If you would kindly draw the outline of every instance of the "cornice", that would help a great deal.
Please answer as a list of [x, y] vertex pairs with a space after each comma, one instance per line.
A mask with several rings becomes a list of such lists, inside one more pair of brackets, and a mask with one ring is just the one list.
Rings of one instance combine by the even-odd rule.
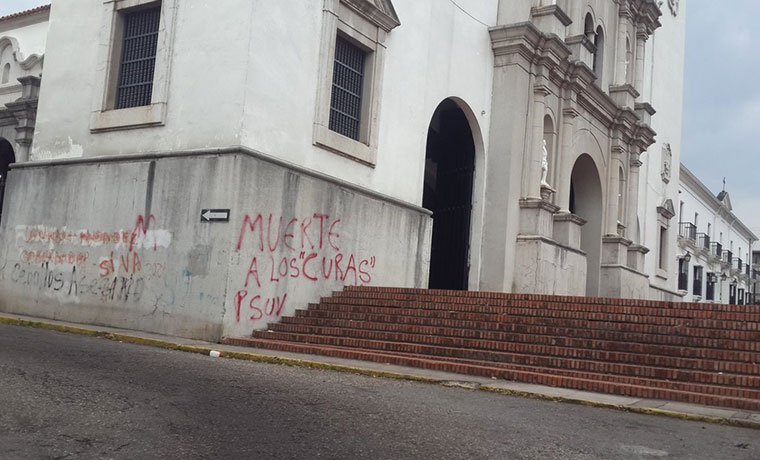
[[339, 0], [344, 4], [369, 21], [381, 28], [386, 32], [389, 32], [400, 25], [400, 21], [391, 0]]

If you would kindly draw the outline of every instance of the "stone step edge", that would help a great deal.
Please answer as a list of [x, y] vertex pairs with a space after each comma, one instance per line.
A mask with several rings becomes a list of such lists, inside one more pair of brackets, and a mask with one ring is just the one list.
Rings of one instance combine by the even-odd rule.
[[[306, 344], [294, 344], [290, 342], [269, 341], [261, 339], [242, 338], [244, 339], [226, 339], [225, 343], [235, 345], [301, 353], [367, 361], [389, 364], [397, 364], [389, 361], [395, 358], [406, 358], [402, 356], [388, 355], [372, 352], [358, 352], [354, 349]], [[721, 396], [673, 390], [639, 387], [643, 392], [638, 394], [623, 394], [623, 396], [637, 397], [651, 399], [664, 399], [703, 405], [708, 405], [745, 410], [760, 410], [760, 401], [751, 399]], [[428, 362], [437, 367], [405, 365], [409, 367], [415, 367], [432, 370], [441, 370], [466, 375], [480, 375], [471, 373], [442, 369], [436, 366], [447, 364], [422, 358], [411, 358], [423, 362]], [[621, 394], [597, 389], [581, 388], [576, 388], [560, 385], [537, 384], [541, 385], [610, 394]], [[633, 385], [612, 384], [599, 380], [588, 380], [589, 383], [615, 386], [620, 387], [637, 388]], [[687, 398], [657, 397], [646, 393], [648, 392], [664, 394], [689, 396]], [[378, 355], [382, 360], [366, 359]], [[545, 374], [533, 373], [538, 376], [553, 377]], [[335, 352], [328, 354], [319, 352], [332, 350]], [[496, 372], [505, 372], [501, 369], [492, 369]], [[273, 346], [269, 347], [260, 346], [266, 343]], [[509, 379], [515, 381], [525, 382], [525, 380]], [[727, 405], [726, 402], [741, 403]], [[349, 353], [354, 357], [345, 357]], [[483, 375], [485, 377], [493, 377], [493, 375]], [[572, 379], [567, 376], [560, 379]], [[454, 366], [467, 367], [460, 364]]]
[[[492, 312], [474, 312], [440, 309], [431, 309], [396, 307], [390, 307], [378, 305], [356, 305], [332, 303], [321, 303], [319, 304], [309, 304], [307, 308], [318, 311], [329, 311], [410, 316], [425, 317], [425, 312], [431, 312], [450, 313], [464, 315], [481, 315], [495, 319], [500, 317], [502, 321], [508, 318], [540, 318], [569, 320], [574, 319], [629, 324], [648, 324], [660, 326], [671, 326], [676, 327], [681, 326], [676, 321], [688, 322], [687, 327], [699, 329], [713, 329], [734, 330], [744, 332], [760, 332], [760, 323], [734, 320], [723, 320], [700, 318], [677, 318], [649, 317], [642, 315], [626, 315], [611, 313], [594, 313], [594, 317], [579, 317], [569, 314], [573, 312], [557, 310], [553, 311], [545, 311], [546, 314], [523, 314]], [[723, 327], [709, 327], [710, 322], [717, 323], [725, 323]], [[383, 311], [388, 311], [388, 313], [379, 313], [378, 310]]]
[[340, 296], [321, 297], [318, 303], [323, 304], [335, 304], [357, 306], [375, 306], [391, 308], [401, 308], [432, 310], [445, 310], [469, 312], [489, 312], [501, 309], [516, 309], [531, 311], [571, 312], [578, 315], [603, 314], [610, 314], [644, 316], [679, 319], [707, 319], [729, 321], [746, 321], [760, 324], [760, 309], [745, 312], [708, 310], [681, 308], [661, 309], [653, 307], [623, 306], [612, 306], [592, 304], [546, 303], [539, 304], [523, 301], [512, 301], [496, 303], [442, 302], [413, 299], [389, 299], [338, 295]]
[[[264, 335], [271, 335], [266, 332], [254, 332], [254, 338], [284, 342], [319, 345], [348, 349], [370, 349], [380, 353], [399, 353], [423, 355], [445, 359], [449, 358], [475, 360], [474, 358], [466, 358], [436, 354], [419, 353], [408, 351], [386, 350], [381, 347], [385, 344], [391, 344], [398, 345], [406, 349], [420, 347], [443, 352], [450, 350], [457, 352], [498, 354], [517, 356], [527, 359], [534, 358], [542, 358], [584, 363], [591, 367], [616, 365], [633, 371], [643, 368], [665, 372], [672, 371], [709, 376], [719, 371], [727, 378], [731, 377], [736, 378], [748, 377], [754, 379], [760, 376], [760, 374], [748, 374], [700, 369], [686, 369], [678, 367], [673, 367], [650, 365], [637, 365], [633, 363], [604, 361], [586, 358], [555, 356], [540, 354], [519, 353], [506, 351], [487, 350], [401, 342], [333, 336], [314, 336], [306, 334], [288, 333], [272, 333], [283, 337], [255, 337], [259, 334]], [[329, 339], [361, 341], [374, 347], [368, 348], [363, 346], [339, 345], [324, 342]], [[649, 377], [625, 373], [616, 373], [616, 375], [645, 378]], [[736, 386], [736, 388], [755, 390], [755, 387]], [[491, 362], [508, 365], [513, 363], [499, 361]], [[588, 372], [603, 373], [586, 369], [579, 372]], [[536, 365], [535, 367], [553, 368], [552, 366]], [[699, 382], [683, 382], [698, 384], [708, 384]], [[715, 384], [719, 386], [733, 387], [729, 385]], [[514, 363], [519, 366], [528, 364]], [[477, 360], [479, 361], [490, 362], [487, 360]]]
[[[293, 318], [299, 318], [328, 319], [314, 312], [351, 316], [364, 316], [387, 317], [401, 316], [408, 318], [426, 319], [432, 321], [454, 321], [487, 324], [498, 324], [502, 321], [485, 321], [444, 318], [416, 315], [405, 315], [364, 312], [355, 312], [332, 310], [299, 309], [295, 311]], [[641, 332], [625, 331], [603, 327], [588, 327], [584, 328], [578, 327], [557, 325], [525, 323], [512, 323], [530, 328], [540, 327], [609, 332], [619, 332], [627, 334], [636, 334], [662, 336], [671, 336], [673, 331], [663, 332]], [[724, 329], [690, 327], [686, 329], [706, 332], [723, 333], [730, 331], [745, 334], [757, 334], [759, 338], [717, 338], [707, 335], [684, 335], [681, 330], [678, 337], [714, 340], [731, 340], [756, 343], [760, 340], [760, 331], [735, 331]], [[640, 328], [647, 327], [666, 328], [671, 327], [666, 325], [657, 325], [641, 323], [631, 323], [610, 321], [590, 320], [584, 322], [590, 326], [601, 326], [606, 324], [623, 325]], [[394, 323], [398, 320], [388, 321], [372, 320], [379, 323]], [[564, 318], [549, 318], [558, 321]], [[531, 317], [538, 320], [547, 318]], [[582, 320], [571, 320], [577, 322]]]
[[[595, 349], [613, 352], [693, 359], [729, 361], [739, 363], [760, 363], [760, 351], [744, 350], [697, 346], [684, 346], [598, 339], [561, 336], [542, 334], [515, 333], [496, 331], [486, 331], [493, 334], [522, 335], [527, 337], [519, 340], [512, 339], [474, 337], [466, 337], [456, 334], [457, 329], [449, 327], [423, 326], [408, 326], [412, 327], [425, 327], [437, 329], [439, 331], [422, 332], [390, 330], [378, 328], [360, 327], [364, 325], [381, 324], [393, 324], [395, 323], [386, 323], [360, 322], [363, 324], [341, 325], [307, 324], [301, 324], [296, 321], [289, 320], [283, 322], [270, 324], [269, 329], [278, 332], [289, 332], [276, 330], [280, 328], [299, 327], [309, 328], [336, 329], [382, 333], [415, 335], [423, 337], [435, 336], [452, 339], [503, 342], [527, 345], [548, 346], [576, 349]], [[715, 357], [695, 357], [683, 356], [676, 353], [685, 348], [712, 353], [723, 352], [733, 355], [730, 359], [726, 359]], [[574, 341], [583, 341], [600, 342], [595, 345], [588, 344], [584, 345], [560, 345], [535, 341], [529, 341], [527, 336]], [[649, 347], [671, 351], [667, 354], [652, 352], [615, 349], [608, 346], [615, 344], [625, 345], [632, 344], [643, 347]], [[746, 354], [751, 355], [745, 360], [738, 360], [736, 354]], [[440, 333], [443, 328], [448, 333]], [[325, 334], [317, 333], [321, 335], [335, 335], [333, 334]], [[348, 320], [333, 320], [348, 322]], [[466, 329], [472, 331], [476, 330]]]
[[470, 291], [435, 289], [417, 288], [404, 288], [385, 286], [347, 286], [341, 291], [333, 291], [334, 295], [341, 292], [366, 292], [389, 293], [409, 295], [453, 297], [476, 298], [499, 298], [529, 300], [538, 300], [573, 303], [599, 304], [633, 306], [638, 305], [646, 305], [665, 308], [680, 305], [689, 307], [696, 306], [713, 305], [719, 307], [747, 307], [747, 305], [732, 305], [713, 303], [705, 303], [663, 301], [639, 299], [558, 295], [519, 293], [510, 293], [490, 291]]

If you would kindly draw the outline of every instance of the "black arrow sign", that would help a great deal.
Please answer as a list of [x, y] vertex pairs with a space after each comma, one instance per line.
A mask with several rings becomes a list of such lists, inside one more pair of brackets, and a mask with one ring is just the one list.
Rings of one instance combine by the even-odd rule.
[[201, 222], [229, 222], [230, 218], [230, 209], [203, 209], [201, 213]]

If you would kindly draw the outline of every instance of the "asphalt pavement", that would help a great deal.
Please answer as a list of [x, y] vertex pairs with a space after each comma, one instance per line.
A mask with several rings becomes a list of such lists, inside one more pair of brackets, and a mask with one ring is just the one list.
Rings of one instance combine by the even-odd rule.
[[568, 459], [618, 458], [760, 459], [760, 431], [695, 422], [417, 383], [319, 370], [216, 358], [49, 331], [0, 325], [0, 459], [54, 458], [120, 458], [286, 458], [457, 459], [480, 458], [513, 459], [555, 458]]

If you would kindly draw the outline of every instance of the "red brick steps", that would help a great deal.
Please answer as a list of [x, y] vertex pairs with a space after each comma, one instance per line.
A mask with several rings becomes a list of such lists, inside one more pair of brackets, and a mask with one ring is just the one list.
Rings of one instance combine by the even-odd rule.
[[754, 307], [531, 295], [364, 287], [347, 289], [271, 327], [271, 331], [255, 333], [253, 338], [227, 339], [227, 343], [279, 350], [370, 361], [519, 381], [529, 383], [647, 398], [663, 399], [760, 411], [760, 310]]

